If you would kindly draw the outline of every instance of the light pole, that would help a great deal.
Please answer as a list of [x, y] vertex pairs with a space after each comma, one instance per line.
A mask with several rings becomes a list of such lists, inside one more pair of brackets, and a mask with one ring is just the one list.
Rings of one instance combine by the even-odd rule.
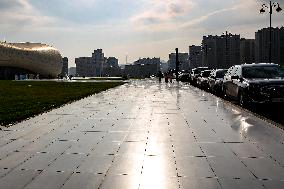
[[282, 9], [279, 4], [280, 3], [275, 2], [271, 2], [271, 0], [269, 4], [270, 5], [262, 4], [262, 8], [260, 9], [260, 13], [264, 13], [267, 8], [269, 10], [270, 18], [270, 25], [269, 30], [270, 34], [269, 45], [269, 63], [273, 62], [271, 61], [272, 49], [272, 32], [271, 19], [273, 11], [273, 6], [277, 12], [280, 12]]
[[224, 32], [223, 31], [223, 35], [225, 36], [225, 67], [229, 66], [228, 61], [228, 31]]
[[176, 81], [179, 81], [178, 74], [179, 76], [179, 57], [178, 48], [174, 49], [176, 50]]

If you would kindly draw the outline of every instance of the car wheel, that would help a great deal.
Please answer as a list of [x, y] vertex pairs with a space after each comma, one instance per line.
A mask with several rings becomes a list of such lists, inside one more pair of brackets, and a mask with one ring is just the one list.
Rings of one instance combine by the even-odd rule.
[[215, 86], [213, 86], [209, 89], [211, 89], [212, 94], [217, 95], [216, 92]]
[[223, 93], [223, 90], [221, 89], [219, 89], [216, 87], [215, 86], [213, 91], [216, 96], [221, 97], [222, 97]]

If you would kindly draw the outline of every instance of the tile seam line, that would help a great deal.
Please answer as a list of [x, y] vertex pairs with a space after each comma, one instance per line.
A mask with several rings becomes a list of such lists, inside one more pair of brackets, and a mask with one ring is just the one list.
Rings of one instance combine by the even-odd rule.
[[[199, 143], [198, 145], [201, 151], [205, 157], [208, 164], [210, 168], [214, 175], [217, 179], [216, 178], [218, 185], [219, 183], [220, 188], [223, 189], [223, 187], [220, 182], [219, 177], [218, 179], [217, 175], [209, 161], [205, 153], [201, 147]], [[187, 120], [183, 112], [181, 113], [184, 120], [186, 120], [187, 125], [190, 129], [191, 128], [188, 122], [187, 121]], [[198, 144], [198, 141], [196, 137], [195, 138], [195, 133], [196, 132], [192, 131], [194, 135], [194, 138]]]

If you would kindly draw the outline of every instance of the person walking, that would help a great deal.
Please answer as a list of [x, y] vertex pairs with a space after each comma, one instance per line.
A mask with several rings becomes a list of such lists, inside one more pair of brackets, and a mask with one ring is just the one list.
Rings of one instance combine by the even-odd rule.
[[168, 76], [170, 81], [171, 84], [172, 82], [173, 74], [172, 70], [169, 70]]
[[161, 71], [159, 71], [158, 74], [159, 81], [160, 83], [163, 75]]
[[166, 72], [164, 73], [165, 81], [167, 84], [168, 82], [168, 73]]

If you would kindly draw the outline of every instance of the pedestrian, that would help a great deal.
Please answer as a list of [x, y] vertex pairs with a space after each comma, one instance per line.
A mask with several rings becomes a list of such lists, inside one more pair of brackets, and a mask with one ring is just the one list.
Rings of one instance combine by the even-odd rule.
[[160, 83], [163, 75], [161, 71], [159, 71], [158, 74], [159, 81]]
[[172, 82], [173, 75], [172, 70], [169, 70], [168, 76], [170, 81], [171, 84]]
[[164, 73], [165, 81], [167, 84], [168, 82], [168, 73], [166, 72]]

